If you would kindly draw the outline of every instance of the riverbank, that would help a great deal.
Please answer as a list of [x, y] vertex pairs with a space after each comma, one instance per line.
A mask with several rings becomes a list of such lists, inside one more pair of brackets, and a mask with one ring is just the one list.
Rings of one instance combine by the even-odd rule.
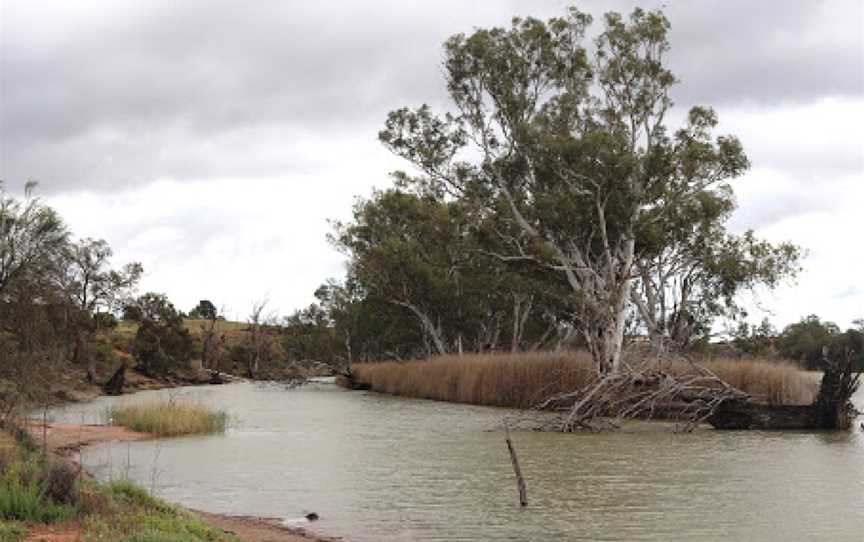
[[[352, 368], [355, 386], [393, 395], [479, 405], [519, 408], [531, 408], [548, 397], [582, 388], [593, 380], [594, 372], [590, 356], [585, 351], [482, 354], [439, 356], [428, 360], [355, 364]], [[755, 400], [771, 405], [803, 405], [811, 403], [818, 389], [818, 381], [791, 363], [771, 360], [710, 359], [700, 363], [731, 385], [751, 395]], [[664, 361], [658, 365], [658, 369], [673, 375], [685, 373], [690, 367], [685, 361]]]
[[[43, 450], [55, 461], [60, 461], [70, 466], [81, 478], [92, 479], [90, 473], [83, 469], [80, 462], [81, 452], [88, 447], [115, 442], [131, 442], [152, 439], [153, 435], [116, 426], [59, 423], [35, 421], [27, 421], [26, 430], [37, 449]], [[184, 508], [178, 505], [170, 505], [183, 513], [198, 518], [203, 524], [227, 536], [226, 541], [232, 542], [238, 538], [247, 542], [335, 542], [340, 539], [319, 537], [298, 526], [284, 526], [278, 518], [273, 518], [216, 514]], [[47, 540], [51, 542], [70, 542], [81, 539], [87, 533], [88, 525], [99, 524], [99, 519], [86, 521], [73, 520], [50, 525], [30, 524], [25, 540]]]

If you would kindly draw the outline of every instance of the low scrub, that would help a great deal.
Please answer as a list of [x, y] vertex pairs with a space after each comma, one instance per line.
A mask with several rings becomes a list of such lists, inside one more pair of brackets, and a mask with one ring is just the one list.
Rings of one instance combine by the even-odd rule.
[[[556, 353], [546, 352], [507, 354], [483, 354], [456, 356], [442, 356], [423, 361], [367, 363], [354, 365], [353, 369], [356, 381], [368, 384], [374, 391], [403, 396], [482, 405], [530, 408], [542, 400], [556, 394], [575, 390], [590, 384], [595, 377], [589, 353], [577, 351]], [[773, 404], [807, 404], [815, 397], [817, 381], [790, 363], [764, 360], [738, 360], [716, 359], [704, 361], [702, 365], [730, 384], [753, 396], [757, 400]], [[683, 374], [693, 369], [684, 361], [663, 361], [662, 369], [672, 374]]]
[[217, 433], [224, 432], [228, 418], [225, 412], [213, 410], [201, 404], [168, 400], [166, 401], [120, 406], [110, 409], [109, 414], [112, 424], [127, 427], [135, 431], [144, 432], [160, 437], [200, 434]]

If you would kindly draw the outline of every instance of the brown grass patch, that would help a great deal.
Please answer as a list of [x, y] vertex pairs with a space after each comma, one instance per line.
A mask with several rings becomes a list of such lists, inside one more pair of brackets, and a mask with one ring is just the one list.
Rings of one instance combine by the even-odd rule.
[[[355, 364], [353, 368], [356, 380], [371, 385], [373, 391], [403, 396], [482, 405], [529, 408], [543, 399], [556, 394], [575, 390], [588, 385], [594, 378], [591, 359], [586, 351], [553, 353], [547, 352], [508, 354], [481, 354], [440, 356], [430, 360]], [[753, 396], [757, 400], [773, 404], [806, 404], [812, 401], [818, 386], [818, 381], [791, 363], [765, 360], [748, 360], [714, 359], [701, 364], [730, 384]], [[661, 369], [672, 374], [682, 374], [692, 370], [686, 361], [663, 361]]]

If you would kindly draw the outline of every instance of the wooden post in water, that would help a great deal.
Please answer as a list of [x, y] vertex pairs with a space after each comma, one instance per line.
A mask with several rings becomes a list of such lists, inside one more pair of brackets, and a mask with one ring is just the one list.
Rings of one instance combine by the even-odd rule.
[[519, 497], [521, 506], [524, 507], [528, 505], [527, 496], [527, 491], [525, 482], [521, 470], [516, 452], [510, 437], [509, 427], [506, 419], [504, 420], [505, 434], [505, 439], [508, 449], [516, 478]]

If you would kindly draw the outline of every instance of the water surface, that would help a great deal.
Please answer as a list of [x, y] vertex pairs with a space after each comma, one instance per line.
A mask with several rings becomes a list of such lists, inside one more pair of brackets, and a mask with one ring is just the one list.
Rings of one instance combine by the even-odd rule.
[[513, 435], [528, 485], [529, 507], [519, 509], [513, 475], [500, 427], [507, 410], [391, 397], [367, 392], [347, 391], [328, 384], [312, 384], [291, 391], [276, 385], [241, 384], [157, 391], [69, 406], [52, 413], [55, 420], [77, 423], [103, 422], [106, 408], [114, 402], [147, 401], [158, 395], [189, 398], [227, 410], [233, 416], [230, 430], [224, 435], [105, 445], [85, 451], [84, 464], [102, 479], [130, 477], [164, 498], [194, 508], [230, 514], [296, 518], [314, 510], [322, 519], [310, 526], [321, 533], [346, 537], [349, 542], [450, 541], [648, 540], [851, 541], [864, 541], [864, 433], [859, 429], [853, 432], [726, 432], [707, 430], [682, 435], [656, 429], [604, 434], [564, 434], [523, 431]]

